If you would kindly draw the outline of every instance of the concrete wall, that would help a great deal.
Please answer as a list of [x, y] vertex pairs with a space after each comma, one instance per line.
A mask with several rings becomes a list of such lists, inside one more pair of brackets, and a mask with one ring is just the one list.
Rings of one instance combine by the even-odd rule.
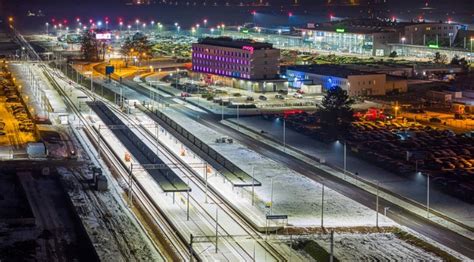
[[386, 93], [393, 92], [403, 93], [407, 92], [408, 88], [407, 80], [403, 79], [396, 79], [394, 80], [386, 80], [385, 87], [385, 89]]
[[386, 74], [372, 74], [370, 75], [356, 75], [348, 76], [349, 86], [349, 92], [348, 92], [350, 96], [369, 95], [386, 95], [385, 87], [386, 79]]

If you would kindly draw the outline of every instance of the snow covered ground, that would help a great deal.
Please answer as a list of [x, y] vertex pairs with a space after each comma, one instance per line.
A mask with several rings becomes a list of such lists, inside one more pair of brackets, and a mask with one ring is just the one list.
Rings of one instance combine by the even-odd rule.
[[[262, 187], [255, 187], [257, 208], [251, 208], [251, 188], [246, 188], [238, 197], [247, 199], [246, 204], [248, 210], [253, 210], [257, 213], [251, 215], [261, 217], [260, 221], [264, 221], [264, 216], [271, 211], [264, 206], [271, 201], [272, 182], [273, 180], [273, 207], [272, 214], [289, 215], [288, 224], [296, 226], [320, 226], [322, 185], [286, 167], [251, 150], [237, 141], [232, 144], [215, 143], [215, 139], [222, 135], [175, 111], [167, 109], [163, 112], [188, 130], [192, 130], [192, 133], [249, 174], [254, 174], [256, 180], [262, 183]], [[376, 216], [374, 211], [332, 190], [325, 188], [324, 205], [324, 225], [333, 227], [366, 226], [375, 226]], [[389, 226], [394, 224], [391, 220], [379, 215], [379, 226]], [[227, 197], [229, 201], [237, 201], [235, 194], [228, 191]], [[208, 181], [217, 188], [221, 187], [217, 181]], [[145, 116], [140, 116], [142, 122], [152, 121]]]
[[[395, 235], [391, 233], [354, 234], [341, 233], [343, 234], [334, 233], [334, 256], [340, 261], [442, 261], [441, 258], [433, 254], [427, 252], [400, 239]], [[316, 238], [314, 241], [328, 252], [330, 251], [330, 239], [328, 234], [323, 237]]]

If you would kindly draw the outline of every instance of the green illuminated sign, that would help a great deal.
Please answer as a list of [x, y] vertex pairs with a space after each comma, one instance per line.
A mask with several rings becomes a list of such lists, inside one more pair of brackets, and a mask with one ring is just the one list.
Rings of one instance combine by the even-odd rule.
[[436, 49], [440, 48], [439, 47], [439, 45], [435, 44], [431, 44], [427, 47], [431, 48]]
[[249, 30], [247, 29], [242, 30], [243, 33], [249, 33]]
[[344, 33], [345, 31], [346, 30], [342, 28], [338, 28], [337, 27], [336, 32], [340, 33]]

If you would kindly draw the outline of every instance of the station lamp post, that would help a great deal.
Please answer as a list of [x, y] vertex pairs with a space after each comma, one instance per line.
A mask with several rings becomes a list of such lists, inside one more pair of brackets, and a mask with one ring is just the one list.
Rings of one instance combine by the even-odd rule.
[[49, 35], [49, 23], [47, 22], [45, 23], [46, 29], [46, 34]]

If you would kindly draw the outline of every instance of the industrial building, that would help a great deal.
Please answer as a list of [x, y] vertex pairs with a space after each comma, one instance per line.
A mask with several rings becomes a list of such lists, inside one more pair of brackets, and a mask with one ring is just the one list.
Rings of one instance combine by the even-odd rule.
[[310, 65], [308, 66], [295, 66], [287, 68], [286, 73], [290, 86], [297, 88], [304, 83], [312, 82], [314, 84], [321, 84], [324, 90], [325, 90], [338, 86], [347, 91], [350, 96], [379, 96], [392, 92], [396, 93], [407, 92], [407, 83], [406, 79], [398, 78], [381, 73], [367, 72], [360, 71], [346, 68], [346, 67], [330, 65]]

